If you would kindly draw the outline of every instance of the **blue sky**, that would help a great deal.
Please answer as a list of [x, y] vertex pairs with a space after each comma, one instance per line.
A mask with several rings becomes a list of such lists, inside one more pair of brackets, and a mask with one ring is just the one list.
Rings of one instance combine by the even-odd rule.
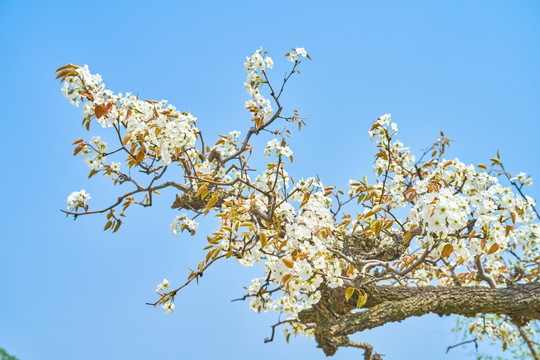
[[[540, 182], [538, 135], [540, 131], [540, 4], [536, 1], [345, 1], [197, 2], [189, 1], [126, 2], [20, 1], [0, 0], [0, 119], [3, 133], [0, 149], [6, 158], [0, 179], [2, 190], [0, 253], [0, 346], [21, 359], [186, 359], [233, 358], [238, 359], [325, 358], [312, 340], [294, 338], [288, 346], [280, 335], [272, 344], [262, 344], [277, 316], [250, 312], [246, 303], [234, 302], [257, 271], [222, 262], [204, 276], [199, 286], [188, 287], [176, 300], [177, 311], [170, 316], [143, 304], [156, 299], [154, 289], [164, 276], [178, 285], [201, 259], [205, 231], [212, 232], [212, 220], [204, 223], [195, 238], [172, 236], [168, 228], [176, 213], [169, 207], [175, 193], [166, 191], [151, 209], [133, 209], [117, 234], [103, 233], [103, 217], [83, 217], [75, 222], [61, 215], [68, 193], [83, 188], [92, 194], [94, 206], [104, 205], [122, 191], [99, 179], [88, 181], [86, 165], [72, 155], [71, 141], [86, 134], [80, 125], [80, 111], [64, 100], [53, 70], [67, 63], [88, 64], [114, 92], [139, 92], [142, 98], [166, 100], [194, 114], [209, 143], [220, 133], [249, 129], [249, 116], [242, 106], [247, 97], [243, 87], [245, 56], [262, 46], [276, 61], [275, 80], [281, 79], [286, 60], [281, 56], [294, 46], [306, 47], [314, 61], [302, 63], [301, 75], [292, 80], [284, 96], [284, 104], [308, 118], [308, 127], [291, 139], [295, 161], [289, 172], [296, 178], [320, 175], [324, 183], [344, 187], [349, 179], [370, 174], [374, 148], [366, 134], [374, 118], [390, 112], [400, 128], [400, 139], [416, 153], [437, 138], [440, 130], [455, 141], [447, 155], [472, 163], [488, 162], [498, 149], [510, 172], [526, 171]], [[459, 341], [450, 331], [456, 318], [420, 317], [357, 335], [355, 339], [370, 342], [389, 359], [461, 359], [475, 356], [471, 346], [444, 354], [446, 347]], [[342, 349], [334, 357], [339, 360], [362, 356], [358, 350]], [[528, 193], [540, 200], [537, 184]], [[485, 344], [479, 350], [491, 351]]]

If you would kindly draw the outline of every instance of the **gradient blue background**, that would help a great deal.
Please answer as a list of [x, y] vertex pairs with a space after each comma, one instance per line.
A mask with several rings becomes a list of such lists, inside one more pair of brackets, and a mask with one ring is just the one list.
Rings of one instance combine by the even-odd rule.
[[[285, 68], [283, 54], [293, 47], [306, 47], [314, 61], [302, 63], [301, 76], [293, 78], [282, 101], [308, 118], [308, 127], [292, 139], [295, 162], [290, 173], [296, 178], [319, 174], [325, 183], [344, 187], [350, 179], [370, 174], [374, 147], [366, 134], [374, 118], [390, 112], [400, 128], [400, 139], [417, 153], [437, 137], [441, 129], [455, 141], [447, 156], [473, 163], [485, 162], [499, 150], [510, 172], [528, 171], [540, 182], [538, 138], [540, 129], [540, 3], [536, 1], [333, 1], [266, 1], [262, 2], [126, 1], [0, 1], [0, 152], [4, 157], [1, 173], [0, 260], [0, 346], [21, 359], [260, 359], [325, 358], [312, 340], [297, 338], [287, 345], [280, 333], [272, 344], [262, 344], [277, 316], [252, 313], [246, 303], [229, 301], [240, 296], [257, 269], [244, 269], [235, 263], [222, 263], [206, 273], [199, 286], [188, 287], [176, 300], [177, 312], [170, 316], [143, 304], [156, 300], [154, 289], [164, 276], [178, 286], [201, 257], [206, 232], [212, 231], [212, 221], [204, 222], [195, 238], [172, 236], [168, 228], [176, 213], [168, 208], [175, 192], [165, 192], [152, 209], [130, 209], [127, 221], [117, 234], [102, 231], [104, 217], [84, 217], [74, 222], [60, 213], [68, 193], [83, 188], [91, 193], [93, 209], [105, 204], [122, 190], [101, 179], [87, 180], [87, 167], [72, 155], [72, 140], [87, 135], [80, 125], [80, 111], [64, 100], [53, 70], [69, 62], [89, 65], [114, 92], [140, 92], [141, 98], [165, 99], [197, 116], [208, 143], [215, 141], [218, 133], [249, 128], [249, 116], [242, 106], [247, 97], [243, 87], [245, 56], [262, 46], [271, 53], [276, 63], [273, 79], [279, 80]], [[459, 341], [450, 330], [456, 318], [429, 316], [393, 324], [355, 336], [356, 340], [370, 342], [389, 359], [462, 359], [476, 356], [473, 345], [444, 354], [446, 347]], [[360, 350], [340, 349], [335, 359], [362, 358]], [[528, 193], [540, 199], [537, 184]], [[492, 349], [481, 344], [481, 353]]]

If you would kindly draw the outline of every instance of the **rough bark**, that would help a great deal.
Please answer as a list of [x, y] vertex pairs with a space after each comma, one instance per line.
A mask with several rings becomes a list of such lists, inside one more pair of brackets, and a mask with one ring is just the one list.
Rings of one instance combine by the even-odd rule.
[[[540, 319], [540, 282], [524, 284], [517, 284], [506, 288], [492, 289], [485, 287], [438, 287], [433, 286], [421, 287], [369, 286], [362, 288], [368, 295], [368, 300], [360, 311], [352, 313], [356, 302], [355, 295], [346, 303], [345, 298], [345, 288], [325, 289], [321, 301], [312, 308], [300, 312], [300, 320], [315, 327], [315, 336], [319, 346], [323, 349], [326, 355], [333, 355], [340, 346], [353, 346], [347, 336], [354, 333], [381, 326], [387, 323], [399, 321], [415, 316], [420, 316], [433, 313], [441, 316], [455, 314], [474, 318], [478, 314], [491, 314], [508, 315], [516, 325], [521, 326], [532, 320]], [[368, 355], [364, 359], [371, 359]]]

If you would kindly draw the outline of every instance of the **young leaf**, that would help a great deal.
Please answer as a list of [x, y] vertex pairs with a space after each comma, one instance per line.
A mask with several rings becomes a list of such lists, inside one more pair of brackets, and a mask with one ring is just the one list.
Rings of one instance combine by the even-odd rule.
[[304, 207], [307, 203], [311, 195], [311, 193], [307, 192], [305, 192], [304, 195], [302, 202], [300, 206], [300, 207]]
[[354, 294], [355, 288], [351, 287], [348, 287], [345, 292], [345, 297], [347, 302], [352, 296]]
[[367, 301], [368, 297], [367, 293], [363, 293], [363, 294], [359, 296], [356, 306], [357, 308], [361, 308]]
[[105, 231], [109, 229], [112, 225], [112, 221], [108, 221], [105, 226], [103, 230]]
[[294, 264], [294, 263], [291, 259], [283, 258], [282, 260], [285, 265], [289, 268], [293, 268]]
[[261, 248], [264, 248], [267, 244], [267, 236], [265, 232], [261, 232], [260, 235]]
[[292, 277], [292, 274], [288, 273], [290, 274], [285, 274], [282, 278], [280, 282], [280, 286], [284, 286]]
[[499, 245], [496, 243], [494, 243], [490, 248], [487, 253], [487, 254], [491, 254], [496, 252], [499, 248]]
[[443, 249], [441, 253], [441, 258], [447, 257], [450, 256], [454, 249], [452, 245], [450, 244], [446, 244], [443, 248]]

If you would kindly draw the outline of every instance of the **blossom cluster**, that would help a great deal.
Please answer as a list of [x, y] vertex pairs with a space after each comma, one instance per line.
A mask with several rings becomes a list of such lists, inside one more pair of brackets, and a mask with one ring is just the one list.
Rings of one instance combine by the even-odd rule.
[[516, 181], [523, 186], [532, 186], [533, 184], [533, 180], [531, 176], [523, 172], [521, 172], [515, 176], [511, 178], [511, 181]]
[[268, 157], [270, 155], [291, 157], [293, 153], [289, 146], [285, 145], [284, 142], [280, 142], [275, 138], [269, 141], [268, 141], [267, 145], [264, 151], [265, 157]]
[[[137, 153], [132, 153], [133, 157], [142, 154], [141, 161], [147, 157], [159, 159], [165, 165], [169, 165], [178, 154], [193, 147], [197, 139], [198, 130], [195, 126], [196, 118], [186, 112], [179, 112], [173, 105], [168, 105], [165, 100], [157, 101], [142, 100], [130, 93], [122, 94], [115, 94], [111, 91], [106, 89], [99, 74], [92, 75], [87, 66], [82, 67], [70, 65], [64, 70], [64, 84], [62, 90], [65, 97], [74, 105], [78, 106], [80, 101], [84, 101], [83, 112], [89, 125], [91, 119], [95, 118], [102, 127], [113, 127], [120, 133], [120, 129], [124, 130], [122, 145], [126, 148], [139, 149]], [[97, 170], [103, 167], [106, 144], [103, 148], [94, 148], [97, 155], [87, 161], [92, 168]], [[88, 149], [83, 154], [83, 158], [87, 153]]]
[[[165, 278], [164, 278], [162, 283], [160, 283], [155, 291], [160, 295], [164, 294], [170, 290], [170, 281], [169, 281]], [[169, 300], [163, 303], [162, 306], [165, 312], [165, 314], [169, 314], [173, 313], [175, 309], [175, 305], [173, 299], [169, 299]]]
[[77, 192], [72, 192], [67, 198], [67, 209], [69, 210], [73, 210], [77, 211], [78, 209], [82, 207], [84, 208], [86, 206], [86, 202], [91, 198], [89, 194], [84, 191], [86, 190], [81, 190]]
[[263, 59], [262, 47], [249, 57], [247, 57], [244, 66], [247, 78], [244, 84], [247, 93], [253, 97], [245, 102], [245, 107], [252, 115], [252, 121], [255, 121], [258, 128], [262, 122], [268, 120], [272, 117], [273, 111], [272, 105], [270, 100], [261, 95], [260, 88], [266, 82], [265, 77], [265, 69], [267, 68], [271, 69], [273, 66], [273, 61], [268, 55]]
[[[288, 320], [297, 319], [299, 312], [318, 302], [321, 296], [320, 289], [322, 284], [334, 287], [343, 285], [342, 275], [345, 264], [334, 257], [332, 249], [340, 246], [338, 238], [332, 234], [337, 230], [330, 211], [331, 201], [325, 194], [325, 187], [313, 178], [299, 181], [294, 187], [290, 187], [289, 177], [284, 171], [277, 174], [266, 170], [255, 182], [262, 190], [273, 187], [274, 182], [277, 191], [284, 190], [291, 193], [288, 203], [284, 202], [274, 211], [280, 222], [279, 229], [258, 229], [257, 233], [260, 240], [236, 259], [243, 267], [262, 263], [264, 271], [261, 277], [254, 278], [248, 288], [251, 309], [258, 312], [271, 310], [282, 313]], [[234, 231], [235, 223], [244, 223], [250, 219], [250, 210], [256, 207], [259, 211], [267, 212], [270, 205], [264, 196], [257, 194], [250, 200], [242, 201], [237, 198], [227, 199], [222, 206], [221, 211], [223, 238], [220, 243], [222, 248], [234, 250], [247, 246], [240, 233]], [[312, 330], [303, 327], [297, 323], [293, 323], [285, 329], [309, 336]], [[280, 177], [282, 181], [276, 181], [276, 177]], [[274, 289], [281, 289], [278, 293]]]
[[308, 57], [309, 59], [309, 56], [305, 49], [303, 48], [292, 48], [293, 52], [288, 53], [285, 55], [288, 59], [289, 61], [293, 62], [297, 62], [300, 58], [301, 57]]
[[184, 215], [177, 216], [172, 223], [170, 227], [172, 233], [176, 236], [178, 235], [178, 234], [179, 229], [182, 233], [185, 230], [195, 233], [194, 232], [197, 228], [199, 224], [195, 221], [188, 218], [187, 214], [182, 214]]

